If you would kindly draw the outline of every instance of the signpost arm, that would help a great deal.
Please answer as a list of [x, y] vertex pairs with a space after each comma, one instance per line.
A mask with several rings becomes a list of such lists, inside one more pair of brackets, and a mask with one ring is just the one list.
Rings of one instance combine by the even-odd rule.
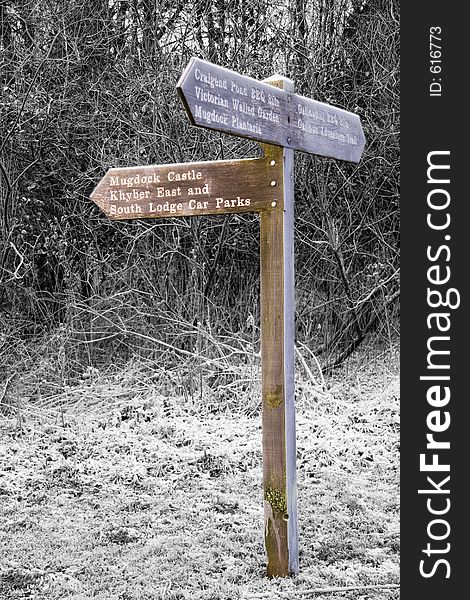
[[[277, 203], [272, 210], [260, 212], [261, 284], [261, 311], [263, 470], [265, 525], [265, 544], [267, 556], [267, 577], [287, 576], [298, 572], [298, 547], [296, 469], [295, 411], [294, 400], [294, 274], [293, 175], [293, 150], [270, 145], [263, 144], [266, 158], [282, 164], [282, 181], [271, 182], [278, 192]], [[287, 78], [275, 76], [264, 81], [288, 92], [293, 92], [293, 82]]]
[[263, 142], [265, 158], [119, 168], [109, 169], [90, 197], [110, 219], [131, 219], [255, 212], [260, 213], [262, 410], [263, 476], [267, 573], [269, 577], [293, 575], [299, 571], [298, 550], [294, 376], [294, 288], [293, 149], [356, 162], [360, 160], [366, 142], [358, 115], [293, 94], [294, 83], [289, 79], [276, 75], [261, 82], [193, 57], [177, 83], [177, 89], [193, 124]]

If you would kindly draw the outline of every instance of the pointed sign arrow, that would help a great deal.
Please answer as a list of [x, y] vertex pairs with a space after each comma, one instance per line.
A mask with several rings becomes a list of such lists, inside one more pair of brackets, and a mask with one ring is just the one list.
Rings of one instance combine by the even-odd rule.
[[90, 197], [110, 219], [120, 219], [193, 216], [214, 214], [260, 212], [260, 276], [262, 381], [263, 469], [265, 520], [265, 540], [268, 576], [284, 576], [298, 572], [295, 414], [294, 389], [294, 234], [293, 149], [355, 162], [359, 162], [365, 142], [360, 119], [355, 114], [293, 94], [293, 81], [277, 77], [260, 82], [193, 57], [180, 79], [178, 90], [193, 123], [198, 125], [265, 142], [265, 158], [117, 168], [109, 169]]
[[306, 152], [353, 162], [359, 162], [365, 145], [365, 138], [359, 116], [348, 111], [295, 94], [283, 90], [197, 58], [192, 58], [178, 81], [177, 89], [192, 123], [196, 125], [272, 144]]
[[219, 161], [115, 168], [110, 168], [91, 194], [91, 198], [109, 218], [115, 220], [145, 218], [196, 216], [216, 214], [258, 212], [274, 208], [282, 203], [283, 186], [282, 173], [282, 165], [270, 158]]

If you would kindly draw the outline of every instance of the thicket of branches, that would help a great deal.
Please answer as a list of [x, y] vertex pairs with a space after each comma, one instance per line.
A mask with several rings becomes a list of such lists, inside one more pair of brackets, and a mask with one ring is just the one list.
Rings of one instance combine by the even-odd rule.
[[394, 0], [285, 0], [276, 4], [261, 0], [217, 0], [210, 2], [155, 0], [13, 0], [0, 2], [0, 319], [2, 323], [3, 363], [23, 360], [23, 342], [50, 338], [68, 370], [139, 355], [170, 361], [196, 352], [215, 361], [224, 353], [241, 356], [259, 351], [259, 249], [257, 216], [235, 216], [112, 223], [91, 202], [88, 196], [109, 167], [247, 157], [260, 151], [255, 143], [191, 126], [175, 91], [175, 83], [192, 55], [262, 80], [277, 72], [294, 79], [296, 92], [360, 114], [368, 143], [360, 165], [296, 153], [296, 339], [329, 366], [343, 360], [372, 330], [391, 337], [395, 331], [398, 292], [398, 125], [399, 121], [398, 56], [398, 2]]

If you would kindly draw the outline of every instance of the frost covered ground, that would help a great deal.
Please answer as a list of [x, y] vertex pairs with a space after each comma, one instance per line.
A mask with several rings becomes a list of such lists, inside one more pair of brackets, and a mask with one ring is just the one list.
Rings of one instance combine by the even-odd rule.
[[76, 385], [22, 403], [0, 419], [0, 599], [19, 599], [180, 600], [294, 599], [398, 599], [399, 552], [399, 409], [398, 354], [389, 350], [372, 358], [361, 356], [326, 380], [326, 389], [299, 368], [296, 385], [297, 419], [300, 574], [290, 579], [266, 580], [264, 557], [259, 386], [256, 382], [243, 394], [227, 385], [208, 393], [188, 395], [175, 385], [170, 394], [159, 376], [153, 378], [136, 365], [118, 373], [91, 371]]

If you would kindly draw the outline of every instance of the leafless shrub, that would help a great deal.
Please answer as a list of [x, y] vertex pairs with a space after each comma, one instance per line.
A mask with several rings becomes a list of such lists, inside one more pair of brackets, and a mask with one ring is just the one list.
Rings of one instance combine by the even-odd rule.
[[295, 80], [296, 92], [360, 113], [367, 140], [365, 155], [358, 166], [297, 154], [296, 169], [297, 338], [330, 369], [343, 360], [373, 331], [390, 340], [396, 333], [398, 281], [398, 6], [394, 0], [355, 1], [298, 0], [270, 5], [266, 1], [223, 0], [213, 3], [90, 0], [86, 2], [13, 1], [0, 4], [0, 203], [0, 291], [3, 331], [10, 342], [1, 359], [9, 374], [23, 364], [20, 350], [26, 341], [62, 332], [63, 345], [48, 347], [61, 355], [62, 369], [80, 373], [84, 366], [138, 355], [170, 364], [180, 360], [197, 365], [252, 361], [258, 350], [258, 224], [253, 216], [111, 223], [89, 201], [90, 192], [109, 167], [117, 166], [243, 157], [260, 151], [250, 142], [191, 127], [175, 93], [175, 82], [192, 54], [260, 79], [279, 71]]

